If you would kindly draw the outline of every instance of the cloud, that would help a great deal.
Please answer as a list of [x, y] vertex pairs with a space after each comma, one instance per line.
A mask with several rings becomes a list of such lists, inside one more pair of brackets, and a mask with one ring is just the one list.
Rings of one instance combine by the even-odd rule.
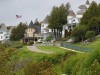
[[[45, 16], [49, 14], [51, 11], [53, 6], [58, 6], [62, 4], [62, 3], [66, 4], [64, 3], [70, 2], [71, 6], [74, 11], [77, 11], [78, 10], [78, 6], [85, 3], [85, 0], [0, 0], [0, 23], [4, 22], [5, 24], [10, 25], [17, 25], [20, 21], [25, 22], [26, 20], [29, 24], [30, 20], [35, 20], [37, 17], [41, 22], [45, 17]], [[22, 15], [22, 18], [17, 20], [16, 19], [15, 15], [17, 15], [15, 14]], [[98, 2], [100, 2], [100, 0], [95, 0]]]

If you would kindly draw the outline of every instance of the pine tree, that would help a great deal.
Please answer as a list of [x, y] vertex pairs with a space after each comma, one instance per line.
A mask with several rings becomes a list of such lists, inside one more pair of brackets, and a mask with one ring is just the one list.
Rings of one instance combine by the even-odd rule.
[[63, 25], [67, 23], [66, 19], [67, 20], [68, 11], [70, 7], [69, 3], [65, 4], [67, 5], [62, 4], [60, 7], [53, 7], [53, 8], [50, 15], [49, 22], [49, 29], [50, 27], [53, 31], [55, 35], [55, 39], [60, 38], [62, 35], [62, 31]]
[[97, 8], [98, 16], [99, 18], [100, 16], [100, 3], [99, 3]]
[[12, 30], [10, 38], [11, 41], [18, 41], [24, 37], [25, 29], [26, 31], [27, 25], [24, 23], [20, 23], [17, 27]]
[[97, 16], [97, 3], [93, 1], [90, 6], [84, 14], [81, 20], [80, 25], [87, 25], [90, 19], [96, 16]]

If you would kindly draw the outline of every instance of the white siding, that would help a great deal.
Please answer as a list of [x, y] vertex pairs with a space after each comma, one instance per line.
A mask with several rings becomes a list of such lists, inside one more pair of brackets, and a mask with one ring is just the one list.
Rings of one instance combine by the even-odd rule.
[[2, 41], [6, 39], [6, 32], [0, 31], [0, 41]]

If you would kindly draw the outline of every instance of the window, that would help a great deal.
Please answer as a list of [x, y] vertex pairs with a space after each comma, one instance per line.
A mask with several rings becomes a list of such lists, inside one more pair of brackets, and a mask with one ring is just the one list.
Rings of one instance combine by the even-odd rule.
[[1, 38], [2, 40], [2, 35]]
[[8, 36], [5, 37], [8, 38]]
[[44, 27], [44, 25], [41, 26]]
[[0, 34], [3, 34], [3, 32], [0, 32]]

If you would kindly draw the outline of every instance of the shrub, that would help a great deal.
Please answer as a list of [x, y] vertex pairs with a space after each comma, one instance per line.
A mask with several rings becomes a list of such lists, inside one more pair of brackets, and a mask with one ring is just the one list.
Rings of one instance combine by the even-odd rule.
[[50, 41], [54, 38], [52, 36], [48, 36], [46, 39], [46, 41]]
[[88, 73], [88, 75], [100, 75], [100, 62], [99, 61], [95, 59], [95, 61], [93, 63], [90, 67]]
[[7, 47], [20, 48], [24, 45], [18, 41], [9, 41], [7, 42], [6, 42], [3, 44], [5, 48], [6, 47], [7, 49]]
[[52, 64], [51, 64], [48, 62], [41, 62], [39, 63], [34, 63], [28, 64], [25, 68], [24, 73], [25, 71], [25, 75], [56, 75], [56, 74], [52, 68]]
[[90, 42], [95, 35], [95, 32], [93, 31], [88, 31], [85, 36], [88, 40], [89, 39]]

